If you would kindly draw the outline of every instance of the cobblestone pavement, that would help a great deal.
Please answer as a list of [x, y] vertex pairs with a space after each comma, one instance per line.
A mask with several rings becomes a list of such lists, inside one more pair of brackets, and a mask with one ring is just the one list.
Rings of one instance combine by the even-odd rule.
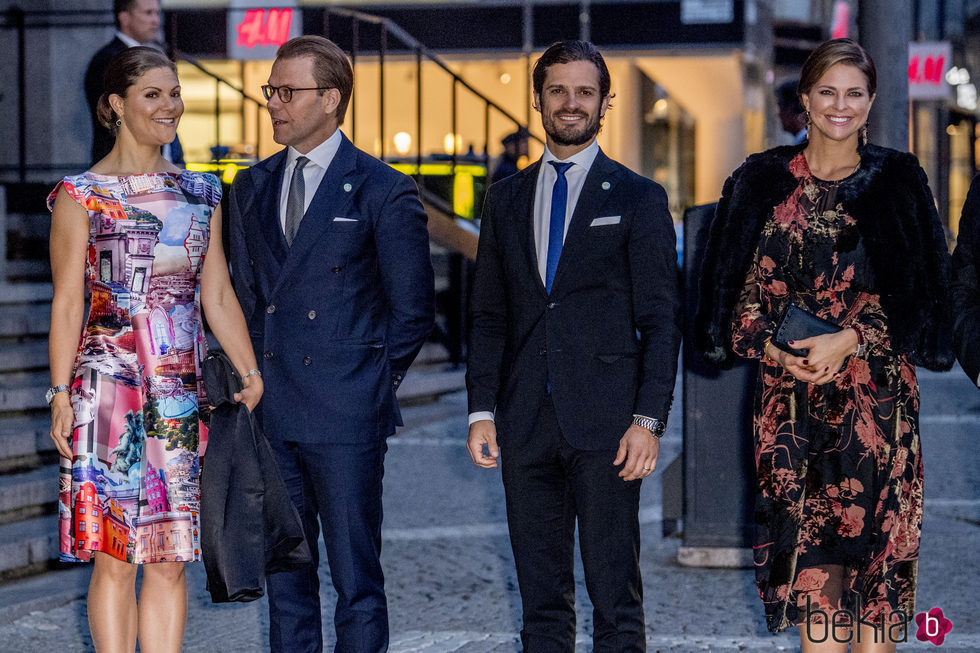
[[[384, 552], [392, 638], [390, 650], [396, 653], [513, 653], [519, 650], [520, 604], [505, 523], [504, 502], [498, 473], [473, 467], [463, 447], [466, 426], [464, 393], [455, 393], [429, 405], [404, 409], [407, 427], [391, 440], [386, 462]], [[962, 376], [922, 374], [927, 498], [917, 608], [923, 611], [939, 605], [955, 627], [939, 651], [980, 652], [980, 619], [976, 614], [980, 574], [975, 553], [980, 524], [976, 437], [980, 431], [980, 396]], [[799, 651], [798, 637], [792, 632], [774, 636], [766, 633], [750, 570], [680, 568], [675, 559], [680, 540], [661, 538], [660, 472], [642, 486], [642, 563], [649, 651]], [[88, 570], [76, 569], [0, 588], [0, 609], [21, 600], [22, 615], [0, 623], [0, 649], [7, 651], [94, 651], [87, 630], [83, 590]], [[207, 653], [267, 651], [268, 619], [265, 599], [242, 605], [212, 605], [205, 590], [203, 565], [189, 565], [190, 612], [183, 651]], [[591, 613], [581, 571], [577, 569], [578, 652], [590, 651]], [[660, 471], [681, 452], [679, 408], [662, 446]], [[325, 561], [321, 569], [325, 638], [330, 641], [334, 598]], [[39, 587], [76, 588], [73, 599], [66, 603]], [[933, 645], [915, 641], [913, 627], [901, 650], [923, 650]], [[28, 603], [31, 591], [42, 593]]]

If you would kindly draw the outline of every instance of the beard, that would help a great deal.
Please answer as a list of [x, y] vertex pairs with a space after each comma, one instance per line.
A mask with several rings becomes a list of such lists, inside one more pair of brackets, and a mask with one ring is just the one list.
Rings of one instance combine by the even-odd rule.
[[[590, 115], [584, 112], [577, 112], [571, 115], [585, 116], [587, 119], [584, 125], [577, 127], [563, 125], [561, 121], [555, 118], [553, 114], [543, 118], [542, 123], [545, 133], [557, 144], [563, 146], [576, 146], [586, 144], [596, 136], [601, 126], [599, 112]], [[562, 112], [567, 116], [567, 112]]]

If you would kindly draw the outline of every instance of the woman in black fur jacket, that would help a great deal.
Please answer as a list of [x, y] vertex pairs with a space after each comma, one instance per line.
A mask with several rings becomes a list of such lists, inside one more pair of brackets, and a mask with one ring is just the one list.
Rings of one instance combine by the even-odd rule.
[[[950, 263], [944, 235], [925, 176], [913, 155], [866, 144], [867, 116], [875, 97], [876, 72], [868, 54], [852, 40], [838, 39], [819, 46], [803, 66], [798, 92], [808, 113], [808, 142], [752, 155], [727, 181], [713, 220], [701, 275], [697, 344], [710, 361], [726, 367], [734, 355], [761, 359], [754, 418], [757, 472], [755, 564], [757, 584], [772, 632], [799, 625], [803, 651], [845, 651], [850, 640], [854, 651], [891, 651], [913, 613], [922, 502], [922, 468], [919, 441], [919, 396], [914, 365], [947, 370], [953, 359], [945, 302]], [[792, 346], [807, 353], [796, 357], [771, 343], [780, 318], [792, 303], [843, 328], [838, 332], [795, 341]]]
[[980, 387], [980, 283], [978, 279], [980, 275], [980, 175], [972, 182], [961, 216], [956, 248], [953, 253], [953, 281], [951, 290], [954, 321], [954, 340], [957, 359], [973, 383]]

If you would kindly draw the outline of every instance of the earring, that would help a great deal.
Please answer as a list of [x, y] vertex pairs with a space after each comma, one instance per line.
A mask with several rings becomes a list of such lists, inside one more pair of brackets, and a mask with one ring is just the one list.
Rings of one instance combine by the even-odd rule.
[[868, 142], [869, 130], [868, 126], [870, 121], [866, 121], [864, 125], [859, 129], [859, 141], [862, 146], [867, 145]]
[[811, 127], [812, 123], [809, 110], [805, 110], [804, 112], [805, 118], [805, 126], [808, 131]]
[[122, 122], [121, 119], [117, 119], [115, 122], [115, 124], [117, 127], [121, 127], [122, 126]]

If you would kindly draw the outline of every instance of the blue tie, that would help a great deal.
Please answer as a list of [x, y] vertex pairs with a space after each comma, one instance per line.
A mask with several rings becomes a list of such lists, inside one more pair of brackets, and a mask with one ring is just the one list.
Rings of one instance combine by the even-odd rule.
[[569, 162], [548, 161], [556, 169], [557, 177], [553, 187], [551, 203], [549, 233], [549, 239], [545, 280], [546, 292], [550, 293], [555, 274], [562, 250], [567, 203], [568, 188], [567, 181], [564, 175], [566, 171], [573, 163]]

